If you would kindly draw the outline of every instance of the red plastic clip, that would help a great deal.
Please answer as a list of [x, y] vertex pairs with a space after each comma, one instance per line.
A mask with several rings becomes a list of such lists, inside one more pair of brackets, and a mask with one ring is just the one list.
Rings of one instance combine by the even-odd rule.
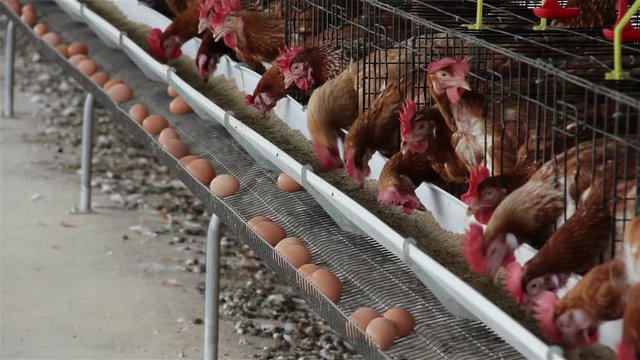
[[537, 8], [534, 8], [533, 11], [536, 16], [540, 18], [553, 19], [567, 19], [574, 18], [579, 15], [580, 9], [576, 7], [569, 8], [560, 6], [557, 0], [546, 0], [542, 6]]
[[[620, 22], [622, 18], [628, 10], [628, 0], [618, 0], [617, 6], [617, 10], [618, 14], [617, 21], [611, 29], [603, 29], [603, 34], [609, 41], [614, 41], [614, 32], [616, 25]], [[621, 42], [640, 42], [640, 29], [636, 29], [630, 22], [625, 25], [622, 31], [621, 36]]]

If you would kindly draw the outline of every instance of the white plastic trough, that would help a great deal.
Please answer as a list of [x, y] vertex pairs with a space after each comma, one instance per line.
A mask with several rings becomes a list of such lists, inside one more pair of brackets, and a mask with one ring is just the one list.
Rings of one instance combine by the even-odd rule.
[[[178, 76], [167, 66], [158, 62], [130, 39], [117, 31], [119, 38], [119, 46], [149, 78], [173, 85], [200, 117], [213, 119], [226, 126], [230, 132], [260, 150], [260, 154], [297, 181], [329, 200], [339, 208], [344, 216], [398, 257], [404, 260], [430, 288], [435, 287], [444, 292], [447, 298], [463, 308], [466, 312], [484, 323], [502, 338], [528, 358], [537, 359], [562, 359], [561, 350], [544, 343], [482, 295], [416, 247], [410, 239], [406, 239], [352, 199], [301, 164], [260, 135], [198, 92]], [[433, 214], [442, 227], [456, 233], [463, 233], [467, 226], [466, 205], [440, 188], [424, 182], [417, 190], [418, 197]], [[247, 93], [252, 93], [261, 76], [226, 57], [222, 57], [216, 74], [234, 78], [239, 88]], [[131, 0], [117, 2], [118, 7], [132, 20], [153, 27], [165, 28], [168, 24], [168, 19], [143, 5]], [[288, 96], [278, 102], [275, 111], [292, 129], [300, 130], [305, 137], [309, 138], [304, 107]], [[63, 10], [75, 19], [85, 22], [98, 33], [103, 33], [110, 42], [114, 34], [112, 26], [105, 21], [98, 21], [88, 9], [80, 10], [81, 6], [76, 0], [56, 0]], [[377, 153], [370, 162], [373, 178], [377, 178], [387, 159]], [[515, 255], [521, 263], [535, 255], [535, 250], [528, 246], [522, 246]], [[193, 58], [197, 50], [183, 48], [183, 54]]]

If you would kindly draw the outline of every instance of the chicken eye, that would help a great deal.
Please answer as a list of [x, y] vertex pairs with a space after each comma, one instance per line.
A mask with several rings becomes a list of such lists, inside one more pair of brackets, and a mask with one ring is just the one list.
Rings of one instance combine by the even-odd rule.
[[441, 71], [440, 73], [439, 71], [439, 76], [443, 78], [447, 77], [448, 76], [447, 72]]
[[226, 23], [231, 23], [232, 19], [232, 18], [229, 17], [225, 19]]

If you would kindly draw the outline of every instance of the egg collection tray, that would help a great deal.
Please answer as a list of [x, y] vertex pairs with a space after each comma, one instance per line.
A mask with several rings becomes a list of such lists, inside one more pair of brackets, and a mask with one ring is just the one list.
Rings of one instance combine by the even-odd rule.
[[[199, 108], [196, 114], [172, 117], [168, 112], [168, 99], [163, 83], [150, 83], [148, 79], [165, 81], [165, 75], [184, 95], [184, 87], [168, 67], [159, 64], [145, 54], [123, 34], [117, 33], [117, 41], [102, 42], [114, 34], [108, 29], [103, 29], [99, 36], [87, 26], [70, 20], [69, 15], [53, 2], [34, 2], [41, 21], [60, 34], [66, 43], [79, 40], [89, 46], [91, 55], [111, 77], [125, 79], [134, 88], [135, 98], [130, 102], [118, 105], [108, 97], [105, 92], [48, 45], [38, 38], [2, 3], [0, 9], [22, 31], [41, 53], [52, 59], [73, 78], [138, 139], [146, 144], [155, 156], [172, 171], [214, 213], [265, 261], [281, 278], [298, 291], [300, 295], [365, 357], [373, 359], [411, 359], [440, 358], [463, 359], [491, 358], [514, 359], [523, 358], [516, 350], [480, 322], [452, 315], [404, 262], [369, 236], [343, 230], [308, 192], [284, 193], [277, 188], [275, 172], [264, 166], [265, 158], [271, 157], [254, 144], [242, 144], [235, 140], [244, 131], [243, 124], [221, 109]], [[165, 116], [191, 149], [191, 153], [212, 162], [218, 173], [230, 173], [239, 179], [241, 187], [238, 193], [223, 200], [217, 197], [188, 173], [178, 160], [162, 149], [155, 138], [129, 117], [126, 111], [133, 102], [143, 102], [155, 113]], [[286, 229], [288, 235], [302, 238], [312, 254], [314, 263], [326, 268], [339, 276], [343, 283], [342, 298], [338, 304], [332, 303], [294, 267], [246, 224], [246, 220], [259, 215], [268, 216]], [[383, 310], [398, 305], [410, 310], [416, 318], [417, 326], [414, 333], [399, 340], [385, 352], [370, 343], [368, 337], [347, 318], [350, 313], [363, 305]], [[101, 22], [85, 8], [71, 19], [78, 21], [93, 16], [93, 25]], [[145, 60], [151, 62], [144, 73], [139, 69]], [[297, 180], [308, 183], [298, 175]], [[250, 154], [258, 156], [258, 162]]]

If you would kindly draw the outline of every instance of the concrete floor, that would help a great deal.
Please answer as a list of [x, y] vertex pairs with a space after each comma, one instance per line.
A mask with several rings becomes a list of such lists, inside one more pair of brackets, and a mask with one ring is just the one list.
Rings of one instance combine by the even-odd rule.
[[[0, 190], [1, 337], [0, 354], [1, 359], [123, 359], [202, 358], [203, 326], [192, 323], [194, 314], [204, 315], [204, 297], [194, 288], [204, 276], [175, 270], [178, 261], [173, 248], [128, 231], [129, 227], [138, 224], [139, 216], [149, 216], [138, 212], [101, 209], [90, 215], [70, 215], [69, 210], [79, 200], [79, 175], [66, 174], [57, 169], [51, 151], [40, 144], [24, 141], [25, 136], [35, 131], [36, 122], [27, 109], [34, 108], [17, 93], [17, 117], [0, 120]], [[259, 339], [250, 346], [238, 344], [231, 321], [223, 321], [221, 329], [221, 359], [248, 359], [261, 348]], [[179, 286], [166, 286], [176, 281]], [[122, 240], [125, 233], [130, 240]]]

